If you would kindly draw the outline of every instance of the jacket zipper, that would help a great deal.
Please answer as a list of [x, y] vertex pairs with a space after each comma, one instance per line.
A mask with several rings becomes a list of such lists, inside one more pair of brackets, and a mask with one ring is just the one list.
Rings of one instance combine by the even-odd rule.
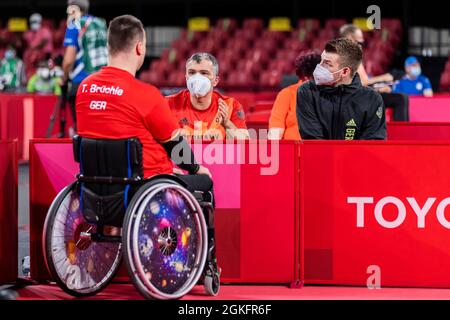
[[[339, 140], [338, 135], [340, 128], [339, 123], [340, 125], [341, 119], [341, 113], [342, 105], [343, 91], [344, 91], [342, 86], [340, 86], [339, 89], [339, 105], [338, 109], [337, 116], [334, 116], [333, 114], [333, 122], [332, 120], [333, 126], [333, 135], [332, 139], [337, 140], [338, 138]], [[334, 113], [334, 109], [333, 107], [333, 111]]]

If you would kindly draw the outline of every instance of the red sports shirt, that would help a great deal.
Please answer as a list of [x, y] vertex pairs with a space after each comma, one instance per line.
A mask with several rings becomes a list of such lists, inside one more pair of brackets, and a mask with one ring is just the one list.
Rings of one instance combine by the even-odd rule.
[[226, 139], [226, 132], [224, 127], [220, 124], [218, 99], [222, 99], [227, 104], [231, 122], [239, 129], [247, 129], [245, 118], [245, 114], [242, 106], [236, 99], [222, 95], [214, 90], [211, 103], [209, 108], [205, 110], [196, 110], [191, 103], [189, 90], [184, 90], [176, 94], [166, 97], [173, 114], [178, 122], [180, 128], [184, 129], [184, 134], [197, 139], [213, 140], [222, 139]]
[[78, 133], [81, 137], [103, 139], [124, 139], [134, 137], [139, 138], [143, 146], [143, 158], [144, 174], [146, 178], [159, 174], [173, 173], [173, 165], [168, 155], [160, 144], [170, 140], [175, 131], [179, 129], [176, 120], [172, 114], [164, 98], [157, 88], [136, 79], [127, 71], [112, 67], [104, 67], [98, 72], [88, 77], [80, 84], [77, 94], [76, 107]]

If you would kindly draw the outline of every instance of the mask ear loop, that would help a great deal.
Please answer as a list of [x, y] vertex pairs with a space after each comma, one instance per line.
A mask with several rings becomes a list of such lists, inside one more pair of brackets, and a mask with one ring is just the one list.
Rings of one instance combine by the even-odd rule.
[[334, 75], [335, 74], [339, 72], [340, 72], [346, 68], [347, 67], [344, 67], [336, 71], [331, 73], [332, 74]]
[[[346, 68], [348, 67], [345, 67], [341, 68], [342, 69], [336, 71], [330, 74], [332, 74], [333, 75], [339, 72], [340, 72]], [[340, 82], [338, 81], [342, 80], [342, 76], [341, 79], [338, 80], [333, 83], [335, 83]]]

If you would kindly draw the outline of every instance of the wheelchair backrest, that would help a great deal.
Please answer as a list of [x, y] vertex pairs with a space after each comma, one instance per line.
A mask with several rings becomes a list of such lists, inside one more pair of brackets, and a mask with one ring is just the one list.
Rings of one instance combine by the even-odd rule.
[[143, 177], [142, 150], [142, 145], [138, 139], [134, 138], [119, 140], [91, 139], [78, 136], [73, 137], [73, 148], [75, 161], [80, 164], [80, 173], [89, 177], [126, 177], [130, 178], [135, 177]]
[[73, 146], [75, 161], [80, 164], [79, 189], [81, 202], [80, 202], [83, 213], [87, 221], [91, 223], [99, 223], [121, 227], [123, 219], [126, 209], [134, 194], [138, 189], [140, 184], [135, 184], [123, 183], [122, 178], [140, 178], [135, 181], [143, 181], [143, 175], [142, 146], [140, 142], [137, 138], [133, 138], [121, 140], [114, 140], [92, 139], [75, 136], [73, 140]]

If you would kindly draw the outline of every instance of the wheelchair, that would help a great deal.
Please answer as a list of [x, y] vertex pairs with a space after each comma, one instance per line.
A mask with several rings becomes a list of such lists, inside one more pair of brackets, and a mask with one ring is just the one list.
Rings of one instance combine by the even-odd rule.
[[65, 292], [76, 297], [95, 295], [106, 287], [115, 276], [123, 259], [132, 282], [139, 292], [147, 299], [179, 299], [189, 292], [199, 282], [203, 282], [206, 293], [213, 296], [218, 294], [220, 286], [220, 271], [215, 262], [215, 250], [213, 238], [208, 238], [208, 225], [206, 220], [212, 221], [214, 209], [212, 195], [204, 192], [189, 192], [184, 182], [174, 175], [161, 175], [143, 180], [142, 145], [138, 139], [112, 140], [96, 140], [75, 136], [73, 143], [75, 160], [80, 164], [80, 171], [75, 182], [64, 188], [53, 201], [46, 216], [43, 234], [43, 249], [46, 265], [52, 277]]

